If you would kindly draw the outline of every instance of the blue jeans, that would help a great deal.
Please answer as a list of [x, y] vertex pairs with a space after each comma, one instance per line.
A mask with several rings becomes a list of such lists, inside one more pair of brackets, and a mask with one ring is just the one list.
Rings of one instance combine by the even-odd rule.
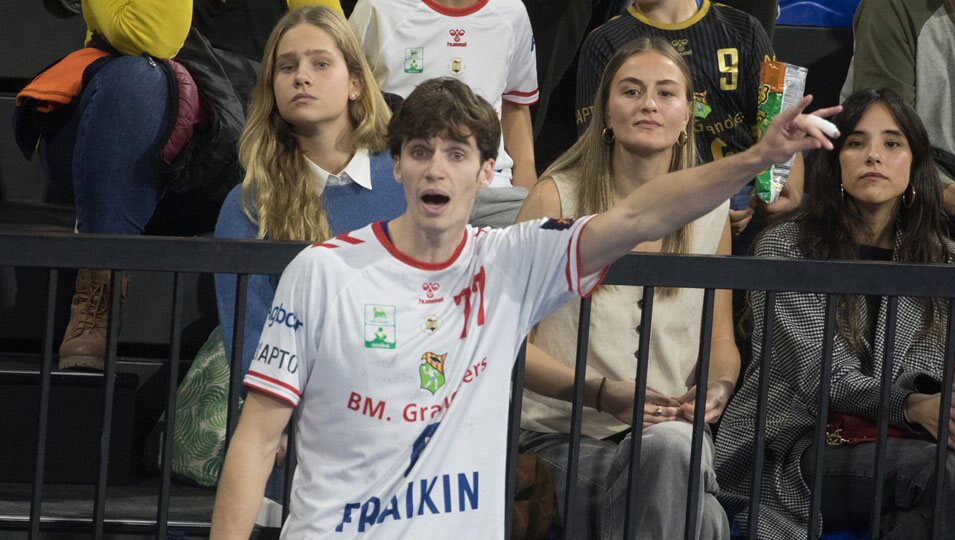
[[[640, 491], [637, 514], [630, 517], [637, 522], [637, 540], [655, 540], [667, 538], [683, 538], [686, 501], [690, 477], [689, 466], [692, 437], [692, 425], [684, 422], [665, 422], [644, 430], [638, 482]], [[619, 540], [623, 539], [630, 450], [630, 434], [619, 443], [587, 437], [581, 437], [578, 471], [575, 530], [568, 532], [565, 537], [574, 540]], [[730, 532], [727, 516], [715, 497], [718, 487], [713, 465], [713, 443], [709, 432], [704, 435], [697, 514], [697, 529], [693, 537], [700, 540], [729, 540]], [[563, 507], [566, 484], [569, 435], [561, 433], [543, 433], [521, 430], [519, 445], [521, 451], [538, 454], [550, 468], [554, 482], [561, 517], [567, 510]]]
[[42, 139], [40, 153], [51, 189], [74, 200], [78, 232], [112, 234], [141, 234], [155, 210], [163, 190], [157, 155], [165, 141], [161, 139], [170, 114], [175, 114], [174, 106], [169, 103], [170, 94], [166, 74], [156, 61], [143, 57], [124, 56], [111, 61], [90, 80], [84, 89], [77, 107], [67, 124], [52, 136]]
[[[934, 513], [935, 465], [936, 443], [912, 439], [888, 438], [885, 480], [883, 491], [880, 538], [909, 540], [931, 538]], [[821, 507], [824, 532], [841, 531], [868, 531], [871, 497], [874, 490], [875, 443], [864, 443], [859, 445], [833, 448], [828, 446], [823, 450]], [[955, 495], [951, 492], [955, 484], [955, 455], [949, 450], [946, 464], [948, 493], [943, 521], [943, 539], [955, 539], [955, 531], [951, 525], [951, 517], [955, 512]], [[813, 463], [814, 447], [810, 445], [801, 458], [801, 469], [807, 484], [811, 483], [814, 470]]]

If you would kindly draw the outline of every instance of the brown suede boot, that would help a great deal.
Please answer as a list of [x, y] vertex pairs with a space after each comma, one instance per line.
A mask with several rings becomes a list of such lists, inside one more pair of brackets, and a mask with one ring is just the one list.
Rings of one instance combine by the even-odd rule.
[[[105, 363], [108, 319], [111, 283], [111, 272], [107, 270], [95, 270], [79, 269], [76, 281], [76, 288], [71, 305], [71, 316], [59, 353], [59, 369], [81, 368], [103, 370]], [[121, 295], [125, 296], [126, 281], [124, 277]]]

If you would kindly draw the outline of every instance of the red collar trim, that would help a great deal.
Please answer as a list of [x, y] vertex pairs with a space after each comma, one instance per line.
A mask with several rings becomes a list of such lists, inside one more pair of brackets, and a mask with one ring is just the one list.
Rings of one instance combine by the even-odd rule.
[[462, 252], [467, 242], [468, 235], [466, 228], [461, 241], [449, 259], [445, 261], [436, 263], [430, 263], [417, 260], [400, 251], [391, 241], [388, 237], [383, 228], [381, 222], [376, 222], [371, 226], [376, 237], [385, 249], [396, 259], [412, 267], [423, 270], [430, 271], [436, 271], [443, 270], [451, 266], [458, 258]]
[[455, 17], [460, 17], [470, 15], [480, 10], [487, 4], [489, 0], [479, 0], [470, 6], [463, 8], [451, 8], [440, 4], [434, 0], [422, 0], [424, 4], [436, 12], [446, 16]]

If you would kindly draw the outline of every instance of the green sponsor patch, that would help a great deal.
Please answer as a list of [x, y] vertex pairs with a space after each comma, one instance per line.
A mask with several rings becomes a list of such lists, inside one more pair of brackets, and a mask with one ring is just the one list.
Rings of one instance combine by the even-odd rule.
[[396, 347], [396, 327], [395, 314], [396, 310], [394, 306], [371, 304], [367, 304], [364, 310], [364, 342], [366, 348], [393, 349]]

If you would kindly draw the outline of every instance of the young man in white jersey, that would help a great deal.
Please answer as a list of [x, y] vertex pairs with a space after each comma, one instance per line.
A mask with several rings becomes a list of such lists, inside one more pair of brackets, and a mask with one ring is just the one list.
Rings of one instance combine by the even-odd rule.
[[[213, 517], [212, 538], [248, 538], [279, 439], [294, 409], [296, 416], [298, 467], [293, 481], [290, 513], [282, 538], [426, 538], [499, 539], [504, 537], [506, 430], [510, 373], [523, 336], [543, 316], [576, 294], [588, 295], [598, 283], [602, 270], [641, 241], [657, 238], [712, 209], [767, 165], [786, 161], [794, 152], [832, 145], [800, 112], [809, 100], [781, 114], [761, 142], [744, 152], [698, 168], [671, 173], [645, 185], [606, 213], [573, 220], [539, 220], [495, 230], [469, 227], [466, 223], [477, 191], [491, 182], [500, 133], [493, 108], [456, 79], [435, 79], [420, 84], [394, 116], [388, 133], [397, 179], [403, 185], [409, 209], [395, 220], [375, 224], [305, 249], [284, 271], [273, 304], [285, 316], [285, 324], [266, 325], [245, 384], [250, 391], [226, 458]], [[816, 114], [834, 114], [836, 107]]]

